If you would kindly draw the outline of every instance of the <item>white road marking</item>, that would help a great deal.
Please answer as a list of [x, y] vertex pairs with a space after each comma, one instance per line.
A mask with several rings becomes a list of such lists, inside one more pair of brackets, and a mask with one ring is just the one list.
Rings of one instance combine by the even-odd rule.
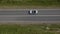
[[60, 10], [60, 9], [0, 9], [0, 11], [14, 11], [19, 10], [17, 11], [24, 10]]
[[0, 21], [0, 23], [6, 23], [4, 22], [9, 23], [16, 23], [20, 24], [18, 23], [27, 24], [37, 24], [46, 23], [50, 23], [48, 24], [53, 23], [55, 24], [56, 22], [56, 24], [59, 23], [60, 23], [60, 21]]
[[28, 17], [33, 16], [31, 17], [36, 16], [38, 16], [36, 17], [41, 16], [60, 16], [60, 15], [0, 15], [0, 17]]

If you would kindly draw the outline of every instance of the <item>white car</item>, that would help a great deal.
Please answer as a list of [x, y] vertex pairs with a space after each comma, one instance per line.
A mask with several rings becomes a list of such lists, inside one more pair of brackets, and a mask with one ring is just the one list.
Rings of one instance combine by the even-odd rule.
[[38, 14], [38, 10], [31, 10], [27, 12], [30, 14], [31, 15]]

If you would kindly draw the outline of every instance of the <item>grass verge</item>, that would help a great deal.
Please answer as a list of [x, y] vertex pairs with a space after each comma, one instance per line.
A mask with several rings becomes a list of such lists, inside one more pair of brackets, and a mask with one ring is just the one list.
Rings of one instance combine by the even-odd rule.
[[46, 7], [50, 6], [53, 7], [51, 6], [60, 7], [60, 0], [0, 0], [0, 6], [24, 6], [22, 7], [29, 6], [33, 6], [31, 7], [36, 6], [38, 7], [39, 6], [46, 6]]
[[36, 24], [24, 25], [24, 26], [17, 24], [11, 24], [13, 25], [7, 24], [1, 24], [0, 27], [0, 34], [60, 34], [60, 24]]

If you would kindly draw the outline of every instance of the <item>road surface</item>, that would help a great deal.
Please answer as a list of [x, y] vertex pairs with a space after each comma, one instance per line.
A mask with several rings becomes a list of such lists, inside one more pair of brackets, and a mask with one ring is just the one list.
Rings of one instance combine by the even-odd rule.
[[25, 9], [27, 10], [22, 9], [18, 10], [20, 9], [0, 9], [0, 22], [3, 21], [1, 22], [6, 21], [6, 22], [9, 21], [60, 21], [60, 9], [39, 9], [38, 11], [39, 13], [35, 15], [29, 15], [28, 12], [30, 10]]
[[[18, 10], [19, 9], [12, 10], [14, 9], [7, 10], [9, 9], [2, 10], [4, 9], [1, 10], [0, 8], [0, 15], [29, 15], [28, 12], [30, 10], [26, 9], [27, 10], [22, 9]], [[60, 15], [60, 9], [49, 9], [51, 10], [47, 9], [41, 9], [37, 11], [39, 11], [40, 12], [36, 15]]]

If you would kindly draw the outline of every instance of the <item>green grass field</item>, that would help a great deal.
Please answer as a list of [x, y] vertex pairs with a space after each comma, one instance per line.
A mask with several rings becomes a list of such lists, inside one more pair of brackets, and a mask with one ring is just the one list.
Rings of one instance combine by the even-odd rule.
[[36, 24], [24, 25], [12, 24], [13, 25], [7, 24], [1, 24], [0, 27], [0, 34], [60, 34], [60, 24]]
[[60, 0], [0, 0], [0, 6], [5, 5], [9, 6], [12, 5], [10, 6], [14, 5], [21, 6], [26, 6], [24, 5], [29, 6], [53, 6], [51, 5], [56, 6], [60, 6]]

